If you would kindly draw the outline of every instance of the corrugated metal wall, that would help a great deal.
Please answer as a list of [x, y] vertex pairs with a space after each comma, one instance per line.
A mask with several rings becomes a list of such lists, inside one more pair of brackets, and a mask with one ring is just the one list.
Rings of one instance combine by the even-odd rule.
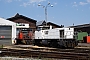
[[12, 33], [12, 27], [10, 26], [0, 26], [0, 46], [1, 44], [6, 45], [11, 45], [11, 41]]

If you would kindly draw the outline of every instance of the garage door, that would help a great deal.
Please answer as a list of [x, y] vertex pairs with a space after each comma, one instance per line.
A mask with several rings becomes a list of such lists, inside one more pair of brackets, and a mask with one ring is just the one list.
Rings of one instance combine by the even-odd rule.
[[0, 26], [0, 44], [7, 45], [11, 45], [11, 41], [12, 33], [12, 27], [10, 26]]

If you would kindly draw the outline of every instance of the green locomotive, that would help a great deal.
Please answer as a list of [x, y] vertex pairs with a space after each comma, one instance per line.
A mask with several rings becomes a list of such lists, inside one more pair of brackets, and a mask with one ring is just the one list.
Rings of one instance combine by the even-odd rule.
[[80, 43], [83, 43], [84, 41], [84, 37], [88, 36], [88, 33], [86, 32], [78, 32], [76, 38], [75, 36], [76, 40]]

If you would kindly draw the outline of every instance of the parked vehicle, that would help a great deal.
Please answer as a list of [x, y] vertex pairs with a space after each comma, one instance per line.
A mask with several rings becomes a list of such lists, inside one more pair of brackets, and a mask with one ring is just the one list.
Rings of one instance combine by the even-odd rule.
[[[34, 34], [33, 34], [29, 31], [25, 32], [25, 30], [20, 31], [20, 32], [17, 39], [16, 38], [18, 45], [19, 43], [30, 44], [31, 43], [35, 45], [42, 46], [54, 47], [61, 48], [61, 47], [68, 48], [74, 48], [77, 44], [77, 40], [73, 37], [75, 36], [74, 33], [74, 28], [56, 28], [52, 29], [48, 29], [37, 31], [36, 30]], [[34, 39], [32, 38], [34, 35]]]
[[85, 42], [84, 39], [84, 37], [88, 36], [88, 33], [86, 32], [78, 32], [77, 34], [77, 38], [76, 38], [79, 43], [81, 43]]

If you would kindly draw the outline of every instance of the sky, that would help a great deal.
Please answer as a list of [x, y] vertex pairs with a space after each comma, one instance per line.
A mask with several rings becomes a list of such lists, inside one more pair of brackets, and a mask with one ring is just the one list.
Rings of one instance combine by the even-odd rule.
[[[90, 0], [0, 0], [0, 17], [3, 18], [7, 19], [8, 18], [15, 16], [16, 13], [20, 13], [19, 14], [33, 19], [39, 21], [45, 20], [45, 8], [41, 7], [44, 6], [45, 6], [49, 3], [51, 4], [47, 6], [47, 21], [50, 22], [54, 23], [58, 25], [70, 26], [74, 24], [75, 25], [87, 24], [90, 23]], [[38, 4], [41, 4], [41, 6], [38, 6]], [[53, 5], [53, 7], [49, 7], [52, 5]]]

